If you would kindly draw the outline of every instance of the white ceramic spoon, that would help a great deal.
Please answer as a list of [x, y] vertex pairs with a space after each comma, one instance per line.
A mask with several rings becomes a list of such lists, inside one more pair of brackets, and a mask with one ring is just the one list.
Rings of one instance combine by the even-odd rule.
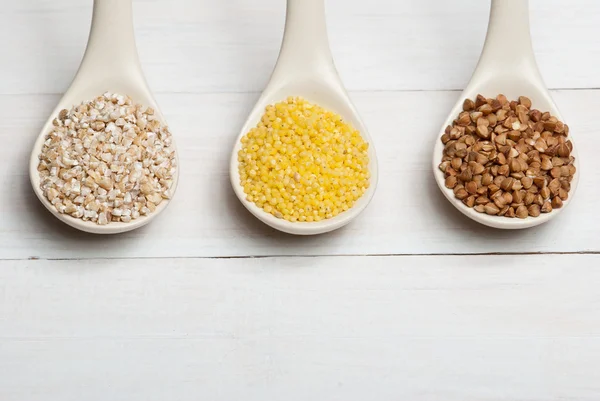
[[[132, 0], [94, 0], [92, 23], [87, 47], [79, 69], [71, 85], [57, 105], [39, 134], [32, 151], [30, 159], [30, 177], [34, 192], [48, 210], [66, 224], [83, 231], [100, 234], [113, 234], [133, 230], [148, 223], [165, 209], [169, 201], [164, 199], [158, 206], [156, 211], [146, 216], [142, 216], [127, 223], [119, 222], [111, 222], [105, 226], [59, 213], [44, 195], [40, 187], [40, 178], [37, 169], [40, 154], [46, 136], [52, 128], [52, 121], [62, 109], [70, 110], [73, 106], [92, 99], [108, 91], [130, 96], [134, 102], [153, 108], [158, 119], [165, 125], [165, 121], [149, 89], [142, 72], [136, 48], [132, 18]], [[178, 167], [171, 190], [175, 191], [178, 179], [179, 167]]]
[[[463, 101], [467, 98], [474, 100], [478, 93], [486, 97], [494, 97], [502, 93], [510, 100], [515, 100], [520, 96], [528, 96], [532, 102], [532, 107], [543, 112], [548, 111], [560, 120], [564, 121], [541, 77], [533, 52], [529, 26], [529, 0], [492, 0], [489, 25], [484, 47], [476, 69], [469, 83], [444, 123], [434, 148], [433, 157], [433, 167], [435, 178], [442, 192], [451, 203], [465, 215], [482, 224], [492, 227], [504, 229], [519, 229], [531, 227], [544, 223], [555, 217], [567, 207], [575, 193], [579, 177], [579, 162], [575, 146], [571, 154], [575, 157], [575, 166], [577, 170], [572, 182], [569, 197], [564, 203], [563, 207], [537, 217], [529, 217], [522, 219], [486, 215], [467, 207], [455, 197], [452, 190], [445, 187], [444, 174], [438, 168], [442, 158], [444, 146], [439, 138], [462, 110]], [[573, 141], [570, 132], [569, 139]]]
[[[336, 71], [328, 43], [324, 7], [324, 0], [287, 0], [287, 6], [285, 32], [278, 60], [270, 80], [242, 128], [234, 146], [230, 163], [230, 177], [233, 188], [237, 196], [246, 208], [256, 217], [271, 227], [290, 234], [309, 235], [324, 233], [337, 229], [347, 224], [361, 213], [369, 203], [375, 191], [378, 179], [376, 154], [367, 130], [351, 101]], [[248, 201], [241, 185], [238, 168], [238, 152], [241, 148], [240, 139], [253, 127], [257, 124], [264, 112], [266, 106], [285, 100], [288, 96], [300, 96], [311, 102], [319, 105], [338, 114], [360, 132], [365, 141], [369, 142], [370, 171], [371, 175], [369, 188], [352, 208], [333, 218], [315, 222], [290, 222], [275, 217]]]

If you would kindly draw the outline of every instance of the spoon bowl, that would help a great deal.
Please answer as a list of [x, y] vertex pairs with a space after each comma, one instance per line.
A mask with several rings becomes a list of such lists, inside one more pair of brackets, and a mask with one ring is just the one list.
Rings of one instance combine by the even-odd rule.
[[[299, 235], [312, 235], [328, 232], [339, 228], [347, 224], [359, 215], [367, 206], [372, 198], [376, 188], [378, 178], [376, 153], [371, 139], [365, 126], [350, 99], [336, 71], [328, 45], [324, 11], [324, 0], [287, 0], [286, 27], [279, 58], [270, 80], [242, 128], [236, 140], [230, 160], [230, 180], [235, 193], [245, 207], [256, 217], [271, 227], [287, 233]], [[291, 96], [299, 96], [339, 115], [359, 131], [362, 137], [369, 145], [369, 155], [370, 187], [355, 203], [352, 208], [332, 218], [315, 222], [291, 222], [273, 216], [246, 199], [246, 195], [240, 183], [238, 156], [241, 146], [241, 138], [249, 132], [260, 120], [267, 106], [284, 100]]]
[[[29, 170], [31, 183], [35, 193], [44, 206], [61, 221], [79, 230], [97, 234], [114, 234], [132, 230], [147, 224], [164, 210], [169, 203], [168, 199], [163, 200], [152, 214], [134, 219], [129, 222], [113, 222], [103, 225], [73, 217], [67, 214], [59, 213], [44, 195], [40, 187], [40, 178], [38, 170], [39, 158], [46, 136], [52, 129], [52, 121], [63, 108], [69, 110], [74, 106], [93, 99], [107, 91], [127, 95], [137, 104], [152, 107], [155, 111], [155, 117], [165, 126], [165, 119], [155, 101], [143, 75], [137, 54], [132, 21], [132, 7], [131, 0], [95, 0], [90, 35], [84, 56], [76, 76], [45, 124], [36, 140], [30, 157]], [[176, 189], [179, 172], [177, 167], [171, 188], [172, 195]]]
[[[532, 108], [550, 112], [555, 117], [564, 122], [562, 116], [544, 83], [535, 60], [530, 36], [528, 0], [492, 0], [488, 31], [481, 57], [472, 78], [441, 128], [434, 147], [432, 167], [437, 184], [444, 195], [457, 209], [468, 217], [480, 223], [491, 227], [503, 229], [521, 229], [536, 226], [546, 222], [555, 217], [569, 205], [576, 190], [579, 178], [579, 161], [575, 144], [571, 153], [575, 158], [574, 164], [577, 170], [572, 180], [568, 198], [560, 209], [555, 209], [551, 212], [523, 219], [486, 215], [466, 206], [454, 196], [453, 190], [446, 188], [444, 173], [437, 168], [442, 159], [444, 146], [440, 139], [448, 125], [463, 111], [462, 106], [465, 99], [474, 99], [479, 93], [488, 98], [503, 94], [510, 100], [515, 100], [520, 96], [527, 96], [532, 102]], [[569, 132], [569, 139], [573, 142], [572, 134]]]

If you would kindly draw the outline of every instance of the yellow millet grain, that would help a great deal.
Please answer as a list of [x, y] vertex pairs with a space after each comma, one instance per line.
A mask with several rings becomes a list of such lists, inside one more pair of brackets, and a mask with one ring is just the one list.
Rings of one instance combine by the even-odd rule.
[[369, 186], [370, 174], [368, 168], [368, 145], [356, 129], [344, 122], [340, 116], [298, 97], [291, 97], [284, 101], [267, 107], [259, 123], [241, 139], [242, 147], [238, 154], [240, 181], [248, 200], [272, 215], [293, 222], [314, 222], [334, 217], [350, 208], [366, 191]]

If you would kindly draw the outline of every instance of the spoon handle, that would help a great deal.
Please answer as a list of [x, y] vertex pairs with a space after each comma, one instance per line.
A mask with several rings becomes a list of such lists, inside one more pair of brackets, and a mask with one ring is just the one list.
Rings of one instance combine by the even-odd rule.
[[88, 41], [84, 57], [77, 76], [81, 73], [85, 75], [92, 74], [97, 80], [118, 73], [122, 76], [125, 71], [137, 74], [141, 71], [136, 46], [133, 26], [132, 11], [132, 0], [94, 0], [92, 22]]
[[535, 58], [531, 39], [529, 19], [529, 0], [492, 0], [488, 30], [483, 50], [477, 68], [476, 72], [481, 73], [506, 76], [512, 74], [520, 76], [526, 76], [534, 80], [541, 79]]
[[326, 74], [333, 72], [337, 77], [329, 45], [326, 24], [324, 0], [287, 0], [286, 19], [285, 30], [278, 60], [273, 76], [305, 75], [310, 76]]

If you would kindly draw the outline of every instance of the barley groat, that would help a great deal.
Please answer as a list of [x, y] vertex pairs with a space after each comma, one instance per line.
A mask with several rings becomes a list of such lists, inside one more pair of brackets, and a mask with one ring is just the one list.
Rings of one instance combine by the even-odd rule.
[[102, 225], [112, 222], [127, 222], [153, 212], [162, 201], [170, 198], [173, 181], [177, 166], [170, 131], [155, 118], [154, 110], [134, 103], [129, 97], [117, 94], [106, 93], [90, 101], [81, 103], [70, 110], [63, 109], [53, 121], [53, 128], [46, 136], [38, 166], [43, 194], [59, 212]]

